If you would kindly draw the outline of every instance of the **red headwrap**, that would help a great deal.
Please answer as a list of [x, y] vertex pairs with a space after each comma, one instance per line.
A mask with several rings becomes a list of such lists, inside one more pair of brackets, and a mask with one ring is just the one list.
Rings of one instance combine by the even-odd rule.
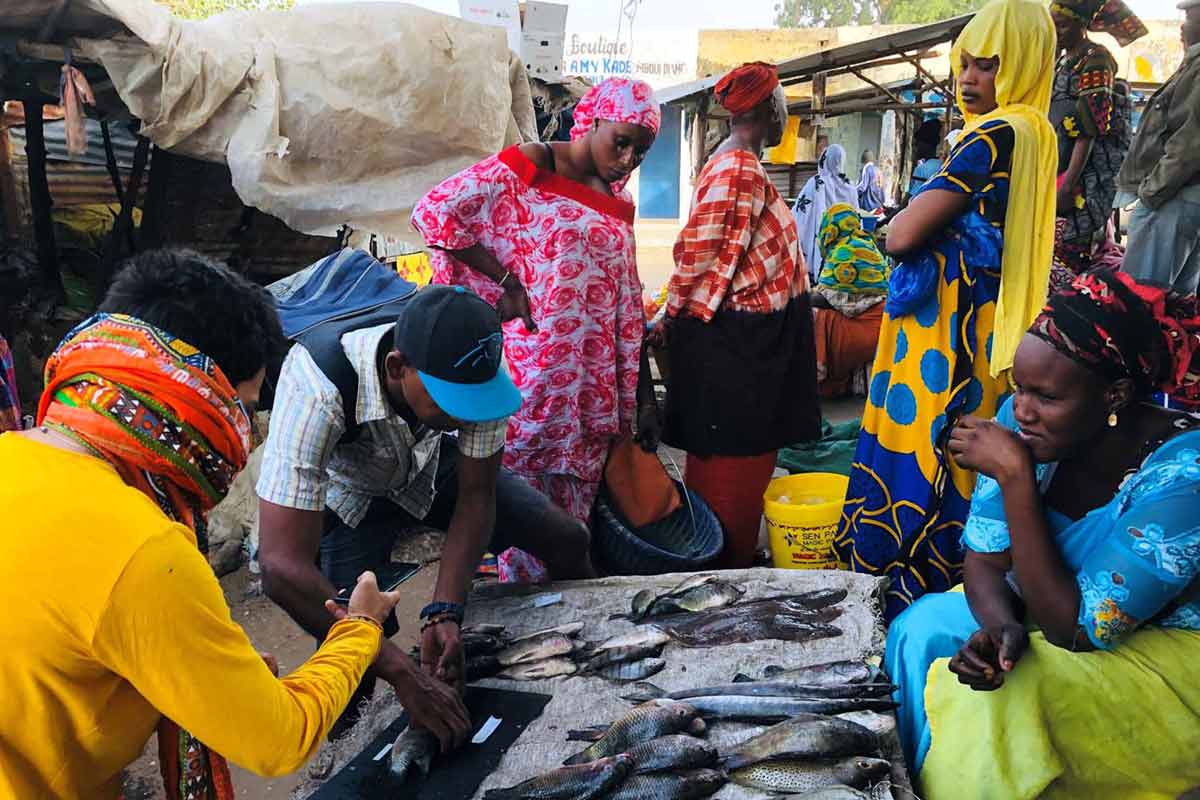
[[776, 66], [762, 62], [751, 62], [738, 67], [726, 75], [716, 84], [714, 91], [717, 101], [732, 114], [740, 114], [750, 111], [769, 98], [775, 87], [780, 84]]

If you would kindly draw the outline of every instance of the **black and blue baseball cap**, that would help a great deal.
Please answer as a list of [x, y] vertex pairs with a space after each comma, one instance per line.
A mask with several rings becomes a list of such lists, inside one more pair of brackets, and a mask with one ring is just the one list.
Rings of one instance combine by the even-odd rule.
[[396, 322], [394, 336], [395, 346], [412, 364], [433, 400], [449, 416], [464, 422], [488, 422], [502, 419], [515, 413], [521, 405], [520, 393], [501, 366], [503, 338], [499, 316], [493, 307], [477, 295], [462, 287], [428, 286], [418, 291], [407, 304]]

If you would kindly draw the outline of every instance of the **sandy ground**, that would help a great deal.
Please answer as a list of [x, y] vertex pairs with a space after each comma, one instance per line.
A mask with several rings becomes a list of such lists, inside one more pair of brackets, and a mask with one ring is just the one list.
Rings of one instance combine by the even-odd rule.
[[[221, 583], [235, 620], [243, 626], [256, 648], [274, 655], [279, 662], [281, 674], [292, 672], [313, 653], [314, 642], [286, 613], [261, 593], [256, 578], [244, 567], [222, 579]], [[405, 584], [404, 598], [396, 609], [400, 630], [393, 640], [406, 649], [416, 644], [419, 630], [417, 615], [432, 593], [437, 574], [437, 564], [432, 564], [424, 568]], [[157, 759], [157, 741], [153, 736], [142, 757], [128, 770], [124, 794], [125, 800], [158, 800], [164, 797]], [[300, 782], [304, 773], [266, 780], [234, 765], [232, 772], [237, 796], [249, 800], [283, 800]], [[377, 691], [383, 691], [388, 687], [381, 685]]]

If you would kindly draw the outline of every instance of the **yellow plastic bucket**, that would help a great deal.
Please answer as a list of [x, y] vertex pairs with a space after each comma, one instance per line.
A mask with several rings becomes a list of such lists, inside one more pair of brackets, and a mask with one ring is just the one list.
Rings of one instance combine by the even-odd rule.
[[847, 476], [829, 473], [807, 473], [773, 479], [764, 496], [764, 509], [773, 563], [776, 568], [801, 569], [830, 569], [845, 568], [837, 560], [832, 547], [849, 481]]

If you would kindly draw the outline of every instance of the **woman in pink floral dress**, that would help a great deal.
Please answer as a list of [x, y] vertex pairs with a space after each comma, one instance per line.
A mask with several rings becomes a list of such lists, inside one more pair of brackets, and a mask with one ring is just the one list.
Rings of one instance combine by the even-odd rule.
[[637, 428], [644, 446], [656, 446], [658, 417], [646, 370], [640, 382], [644, 321], [634, 248], [634, 206], [623, 188], [633, 170], [641, 163], [659, 128], [660, 113], [651, 88], [640, 80], [608, 79], [589, 91], [576, 107], [570, 143], [535, 143], [512, 147], [444, 181], [418, 202], [412, 221], [431, 248], [435, 282], [467, 286], [498, 306], [506, 323], [504, 347], [508, 368], [525, 401], [509, 425], [503, 465], [530, 483], [587, 525], [610, 448], [616, 440], [633, 434], [635, 410], [642, 406]]

